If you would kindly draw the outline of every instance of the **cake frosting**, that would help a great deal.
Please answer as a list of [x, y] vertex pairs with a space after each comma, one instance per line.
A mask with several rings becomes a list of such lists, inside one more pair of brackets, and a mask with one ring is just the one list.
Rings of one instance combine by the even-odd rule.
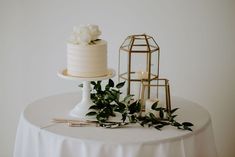
[[108, 71], [107, 66], [107, 42], [104, 40], [98, 39], [98, 37], [101, 33], [97, 25], [87, 25], [87, 26], [83, 26], [78, 28], [74, 28], [73, 39], [67, 43], [67, 74], [72, 76], [85, 77], [98, 77], [107, 75]]

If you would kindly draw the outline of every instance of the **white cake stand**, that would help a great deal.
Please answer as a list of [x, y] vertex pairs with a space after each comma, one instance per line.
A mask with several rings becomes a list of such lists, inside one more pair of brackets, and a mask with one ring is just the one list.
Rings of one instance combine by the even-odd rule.
[[106, 76], [96, 77], [84, 77], [72, 76], [67, 74], [67, 69], [64, 69], [57, 72], [58, 76], [64, 79], [75, 81], [83, 81], [82, 96], [82, 100], [71, 110], [69, 114], [74, 117], [78, 118], [82, 120], [92, 120], [95, 118], [87, 117], [86, 115], [89, 111], [90, 106], [94, 105], [90, 97], [90, 92], [91, 88], [90, 85], [90, 81], [95, 81], [108, 79], [114, 77], [115, 73], [115, 71], [111, 69], [108, 70], [108, 74]]

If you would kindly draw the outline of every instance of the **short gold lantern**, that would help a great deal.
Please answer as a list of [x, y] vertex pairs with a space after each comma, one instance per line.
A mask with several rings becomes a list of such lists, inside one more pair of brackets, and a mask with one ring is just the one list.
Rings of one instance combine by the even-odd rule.
[[[146, 83], [148, 82], [142, 81], [141, 97], [142, 111], [145, 110], [145, 88], [149, 87], [153, 87], [151, 89], [155, 88], [157, 89], [156, 91], [151, 93], [154, 99], [156, 100], [156, 99], [161, 102], [161, 105], [165, 105], [167, 112], [170, 112], [171, 110], [171, 100], [169, 80], [165, 78], [159, 78], [154, 81], [151, 82], [151, 84]], [[156, 93], [157, 91], [157, 95], [155, 95]], [[159, 96], [158, 91], [160, 94]], [[162, 91], [159, 91], [160, 89]]]
[[[148, 35], [144, 34], [140, 34], [138, 35], [131, 35], [126, 38], [120, 47], [119, 52], [118, 76], [119, 82], [121, 78], [122, 79], [127, 81], [127, 94], [133, 94], [134, 92], [131, 87], [134, 82], [140, 83], [144, 80], [145, 81], [150, 85], [151, 81], [155, 80], [159, 78], [159, 74], [160, 48], [154, 39], [154, 38]], [[150, 96], [150, 87], [149, 85], [148, 87], [147, 93], [148, 99]]]

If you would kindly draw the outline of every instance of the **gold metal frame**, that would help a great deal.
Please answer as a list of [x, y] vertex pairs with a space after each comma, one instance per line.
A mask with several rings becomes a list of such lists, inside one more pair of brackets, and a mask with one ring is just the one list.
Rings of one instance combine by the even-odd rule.
[[[131, 74], [137, 73], [133, 71], [132, 72], [132, 67], [131, 63], [132, 55], [133, 55], [137, 53], [141, 53], [146, 54], [146, 71], [148, 75], [148, 78], [145, 80], [149, 83], [147, 84], [150, 84], [152, 80], [157, 80], [155, 79], [159, 78], [159, 72], [160, 52], [160, 48], [154, 39], [154, 38], [148, 35], [144, 34], [139, 34], [141, 35], [131, 35], [126, 38], [122, 44], [119, 49], [119, 53], [118, 70], [118, 81], [120, 81], [120, 78], [126, 80], [127, 80], [127, 94], [130, 94], [131, 84], [132, 81], [136, 81], [140, 82], [143, 80], [139, 79], [132, 79]], [[123, 73], [120, 72], [120, 61], [121, 53], [128, 53], [128, 63], [127, 71]], [[156, 74], [153, 74], [152, 71], [151, 67], [152, 57], [152, 53], [156, 53], [155, 52], [157, 53], [157, 61], [156, 59], [157, 65], [157, 70]], [[137, 50], [133, 47], [146, 47], [146, 50]], [[150, 96], [150, 86], [148, 86], [148, 99]], [[152, 43], [149, 42], [152, 41]]]
[[[157, 94], [156, 98], [158, 98], [158, 88], [160, 87], [164, 87], [165, 89], [165, 96], [166, 106], [167, 112], [170, 112], [171, 110], [171, 100], [170, 89], [169, 80], [164, 78], [158, 78], [154, 80], [158, 81], [157, 82], [156, 84], [150, 84], [147, 82], [143, 80], [142, 81], [141, 97], [142, 104], [144, 104], [143, 101], [144, 99], [145, 87], [151, 88], [152, 87], [156, 87], [157, 89]], [[163, 83], [160, 83], [158, 82], [162, 82], [163, 80]]]

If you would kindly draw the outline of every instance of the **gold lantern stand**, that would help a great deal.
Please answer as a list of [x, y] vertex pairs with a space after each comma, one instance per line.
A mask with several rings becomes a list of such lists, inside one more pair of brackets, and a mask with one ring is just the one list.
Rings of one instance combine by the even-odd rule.
[[[144, 34], [139, 34], [141, 35], [131, 35], [126, 38], [120, 47], [119, 52], [118, 74], [118, 79], [120, 82], [120, 78], [126, 80], [127, 82], [127, 94], [131, 94], [131, 82], [141, 82], [144, 80], [148, 83], [148, 87], [147, 95], [149, 99], [150, 97], [150, 82], [159, 78], [159, 70], [160, 52], [160, 48], [154, 39], [154, 38], [148, 35]], [[132, 67], [133, 67], [132, 63], [132, 59], [134, 54], [144, 54], [146, 59], [146, 64], [145, 73], [147, 77], [141, 78], [136, 78], [132, 75], [138, 72], [137, 71], [133, 71]], [[121, 73], [120, 70], [120, 57], [122, 53], [127, 53], [128, 58], [127, 60], [128, 64], [127, 67], [126, 72]], [[152, 71], [152, 67], [150, 66], [155, 62], [157, 67], [155, 72]], [[153, 53], [157, 53], [157, 57], [154, 61], [152, 57]]]

